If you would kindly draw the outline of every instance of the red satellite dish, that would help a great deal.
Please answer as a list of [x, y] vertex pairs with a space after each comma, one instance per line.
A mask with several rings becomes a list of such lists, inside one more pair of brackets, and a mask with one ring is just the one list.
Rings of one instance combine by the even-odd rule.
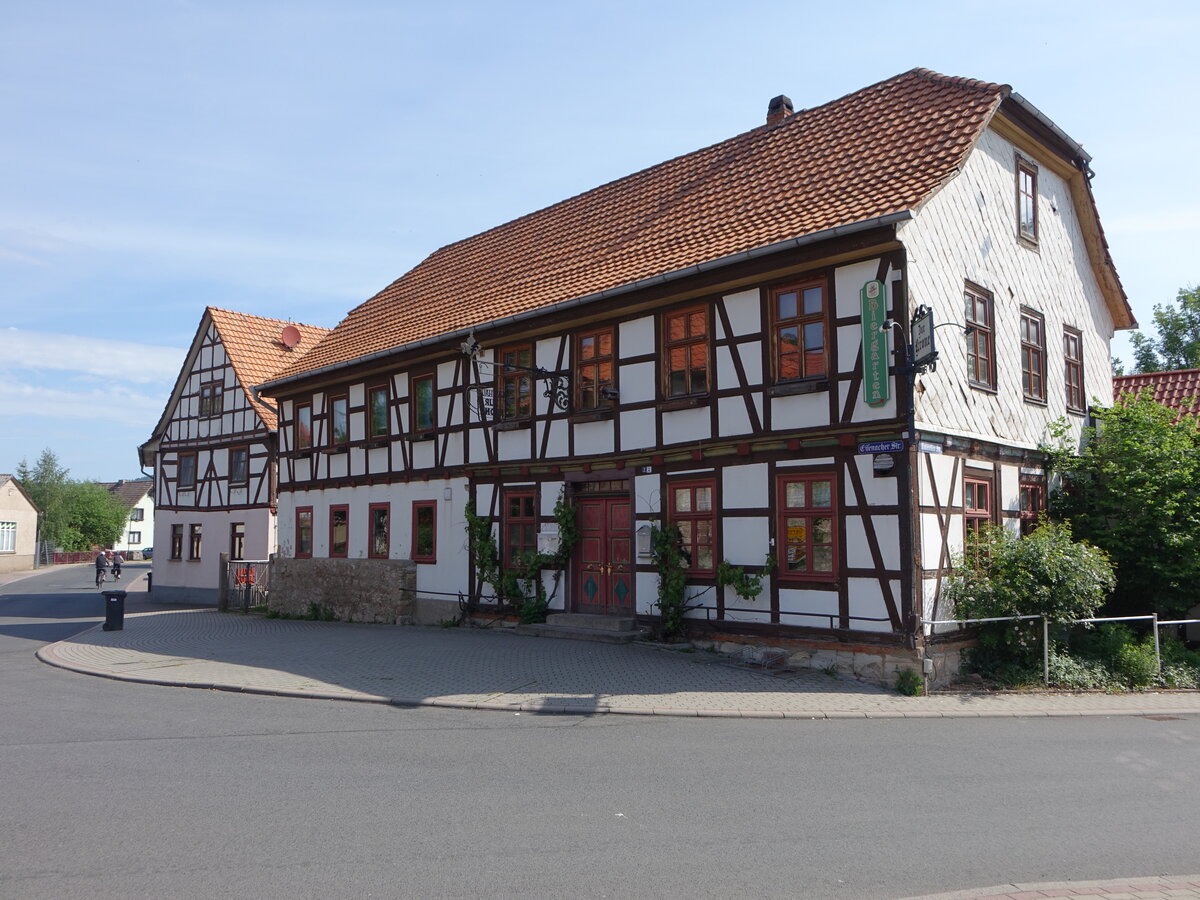
[[301, 335], [298, 329], [294, 325], [288, 324], [282, 331], [280, 339], [286, 348], [291, 349], [300, 344]]

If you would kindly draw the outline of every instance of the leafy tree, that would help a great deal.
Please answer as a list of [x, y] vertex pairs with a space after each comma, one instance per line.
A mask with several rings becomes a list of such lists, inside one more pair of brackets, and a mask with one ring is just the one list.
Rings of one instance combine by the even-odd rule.
[[1163, 305], [1154, 305], [1154, 320], [1158, 336], [1157, 340], [1148, 337], [1140, 331], [1135, 331], [1131, 336], [1134, 352], [1136, 371], [1140, 373], [1195, 368], [1200, 368], [1200, 286], [1180, 289], [1177, 296], [1178, 309]]
[[1157, 404], [1147, 393], [1137, 397], [1128, 396], [1114, 407], [1097, 412], [1098, 425], [1085, 431], [1083, 449], [1076, 455], [1063, 442], [1065, 431], [1058, 432], [1060, 446], [1050, 449], [1052, 467], [1063, 476], [1062, 487], [1051, 496], [1050, 511], [1054, 518], [1069, 520], [1074, 537], [1092, 542], [1110, 555], [1116, 566], [1117, 586], [1107, 610], [1115, 614], [1182, 614], [1196, 604], [1200, 570], [1200, 432], [1197, 417]]
[[125, 525], [127, 511], [113, 495], [95, 483], [68, 479], [69, 472], [50, 449], [45, 449], [31, 468], [24, 459], [18, 466], [16, 474], [26, 492], [42, 512], [40, 523], [40, 538], [56, 547], [71, 551], [89, 550], [93, 545], [110, 546], [118, 540]]

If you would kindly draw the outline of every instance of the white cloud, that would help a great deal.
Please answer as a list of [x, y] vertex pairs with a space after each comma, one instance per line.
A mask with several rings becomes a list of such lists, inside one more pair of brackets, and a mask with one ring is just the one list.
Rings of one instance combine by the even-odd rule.
[[70, 421], [89, 419], [123, 422], [149, 433], [163, 409], [167, 396], [141, 394], [118, 385], [110, 388], [93, 388], [86, 390], [68, 390], [31, 385], [7, 379], [0, 379], [0, 416], [39, 417]]
[[100, 376], [109, 381], [141, 384], [158, 383], [173, 383], [182, 365], [186, 350], [176, 348], [142, 344], [108, 338], [26, 331], [14, 328], [2, 328], [0, 332], [0, 370], [50, 370]]

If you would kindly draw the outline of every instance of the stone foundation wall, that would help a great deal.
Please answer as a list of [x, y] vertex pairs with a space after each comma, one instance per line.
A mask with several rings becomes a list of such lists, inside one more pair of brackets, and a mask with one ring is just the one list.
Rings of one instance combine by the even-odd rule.
[[272, 560], [268, 605], [270, 610], [290, 616], [306, 616], [316, 606], [339, 621], [394, 624], [413, 624], [415, 620], [415, 564], [408, 560], [360, 559], [296, 559], [276, 557]]

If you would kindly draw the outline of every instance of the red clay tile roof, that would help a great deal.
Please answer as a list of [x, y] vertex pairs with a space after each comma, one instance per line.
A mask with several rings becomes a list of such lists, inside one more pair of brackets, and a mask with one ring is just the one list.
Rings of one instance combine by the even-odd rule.
[[343, 363], [425, 339], [633, 283], [739, 253], [916, 208], [958, 170], [1010, 87], [915, 69], [819, 106], [628, 176], [438, 250], [378, 294], [356, 307], [316, 348], [275, 375], [282, 378]]
[[[213, 320], [238, 379], [254, 408], [268, 428], [273, 430], [277, 427], [276, 414], [271, 406], [255, 398], [251, 388], [268, 380], [315, 348], [320, 340], [329, 333], [329, 329], [271, 318], [260, 317], [208, 306], [207, 311]], [[280, 340], [283, 329], [292, 324], [300, 333], [300, 342], [291, 350]]]
[[1189, 369], [1120, 376], [1114, 376], [1113, 381], [1114, 395], [1119, 398], [1124, 393], [1139, 393], [1145, 388], [1150, 388], [1155, 401], [1183, 412], [1200, 413], [1200, 369]]

